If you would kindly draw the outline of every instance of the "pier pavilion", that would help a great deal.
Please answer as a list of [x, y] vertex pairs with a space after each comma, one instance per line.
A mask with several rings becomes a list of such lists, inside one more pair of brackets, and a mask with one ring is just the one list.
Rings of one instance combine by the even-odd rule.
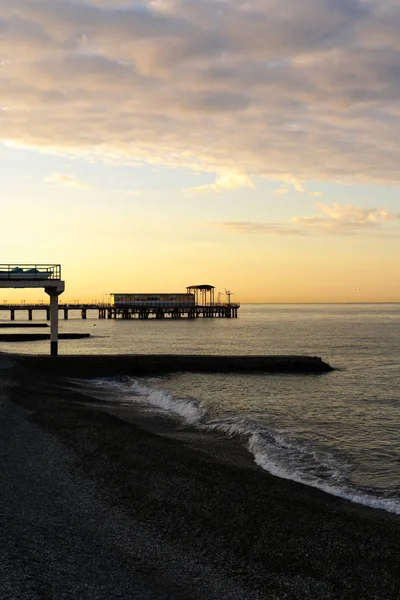
[[137, 293], [110, 293], [111, 301], [110, 305], [99, 311], [99, 318], [146, 319], [151, 318], [162, 319], [167, 318], [178, 319], [183, 317], [190, 318], [237, 318], [240, 305], [231, 303], [229, 294], [227, 303], [215, 302], [214, 295], [214, 286], [206, 284], [186, 287], [186, 294], [153, 293], [149, 294]]
[[[59, 295], [65, 291], [65, 282], [61, 280], [61, 264], [24, 264], [20, 265], [6, 264], [0, 265], [0, 288], [44, 288], [45, 293], [49, 294], [50, 300], [47, 319], [50, 319], [51, 328], [50, 337], [50, 352], [53, 356], [58, 354], [58, 310], [59, 312], [58, 299]], [[10, 317], [13, 318], [12, 312]]]

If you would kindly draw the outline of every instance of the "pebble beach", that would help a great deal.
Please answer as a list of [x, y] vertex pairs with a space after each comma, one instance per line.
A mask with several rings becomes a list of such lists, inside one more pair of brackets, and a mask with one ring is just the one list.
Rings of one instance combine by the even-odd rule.
[[292, 481], [277, 478], [257, 467], [250, 453], [239, 443], [218, 433], [197, 431], [170, 418], [143, 416], [132, 407], [114, 407], [85, 391], [85, 395], [73, 390], [66, 379], [46, 372], [35, 372], [6, 355], [1, 355], [1, 501], [0, 596], [5, 599], [139, 598], [148, 599], [345, 599], [397, 599], [400, 582], [400, 518], [395, 514], [358, 505]]

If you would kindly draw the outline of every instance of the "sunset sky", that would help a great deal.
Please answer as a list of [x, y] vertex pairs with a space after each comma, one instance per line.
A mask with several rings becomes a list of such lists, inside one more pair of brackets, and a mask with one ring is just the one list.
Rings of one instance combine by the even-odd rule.
[[[178, 292], [193, 284], [210, 283], [219, 291], [229, 288], [241, 302], [321, 302], [400, 301], [400, 4], [398, 0], [141, 0], [0, 0], [0, 136], [1, 210], [0, 263], [61, 263], [66, 289], [62, 302], [105, 300], [110, 292]], [[46, 299], [46, 295], [20, 290], [2, 290], [1, 300]]]

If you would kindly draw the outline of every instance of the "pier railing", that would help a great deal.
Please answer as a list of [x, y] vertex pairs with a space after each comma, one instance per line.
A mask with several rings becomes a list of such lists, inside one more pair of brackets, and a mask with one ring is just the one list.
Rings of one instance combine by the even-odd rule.
[[[88, 310], [93, 309], [114, 309], [116, 307], [110, 303], [104, 302], [76, 302], [72, 303], [59, 303], [59, 310], [72, 309], [84, 309]], [[0, 310], [8, 310], [13, 309], [17, 310], [32, 309], [45, 309], [49, 307], [49, 303], [43, 301], [34, 303], [25, 301], [17, 302], [0, 301]], [[217, 302], [211, 305], [177, 306], [175, 308], [207, 309], [214, 308], [226, 308], [230, 307], [235, 308], [240, 308], [241, 304], [237, 302], [227, 303]], [[130, 306], [126, 308], [173, 308], [175, 307], [164, 305], [148, 305], [144, 306]]]
[[61, 264], [0, 264], [0, 280], [47, 280], [61, 280]]

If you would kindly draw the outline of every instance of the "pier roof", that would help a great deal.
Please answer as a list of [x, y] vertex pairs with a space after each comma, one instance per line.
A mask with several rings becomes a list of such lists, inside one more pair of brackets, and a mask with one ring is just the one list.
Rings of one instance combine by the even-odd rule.
[[199, 285], [187, 286], [186, 290], [187, 289], [193, 289], [206, 290], [210, 290], [215, 289], [215, 286], [214, 286], [207, 284], [201, 284]]

